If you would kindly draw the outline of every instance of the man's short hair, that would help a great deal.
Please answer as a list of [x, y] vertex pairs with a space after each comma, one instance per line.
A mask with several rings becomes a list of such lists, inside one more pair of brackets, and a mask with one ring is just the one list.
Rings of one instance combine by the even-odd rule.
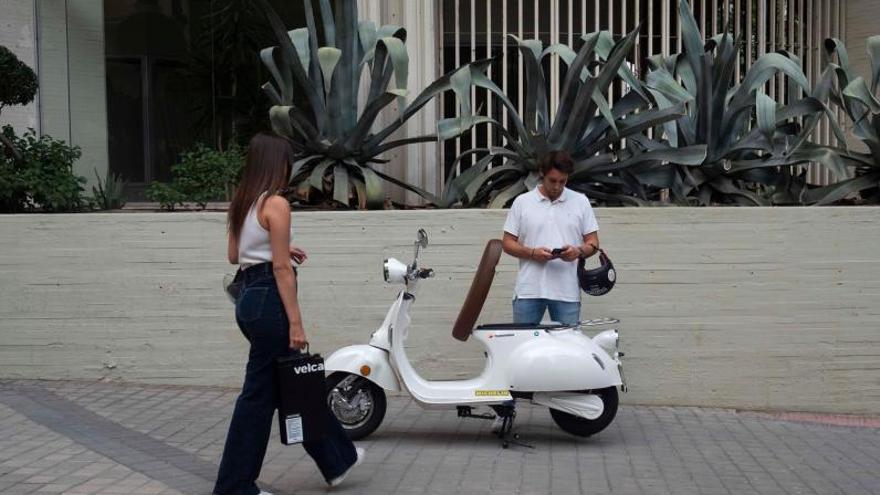
[[545, 155], [539, 160], [538, 167], [539, 171], [542, 176], [549, 172], [551, 169], [555, 169], [566, 175], [570, 175], [574, 170], [574, 163], [569, 153], [565, 151], [551, 151]]

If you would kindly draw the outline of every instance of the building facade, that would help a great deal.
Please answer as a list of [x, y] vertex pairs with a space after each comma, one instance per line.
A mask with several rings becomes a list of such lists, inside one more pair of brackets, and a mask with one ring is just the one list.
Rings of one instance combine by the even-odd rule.
[[[248, 2], [205, 0], [0, 0], [0, 41], [38, 73], [40, 88], [36, 101], [28, 106], [5, 108], [0, 118], [20, 132], [29, 127], [82, 147], [83, 153], [75, 171], [92, 182], [111, 171], [130, 182], [130, 199], [139, 199], [150, 181], [165, 180], [178, 153], [196, 142], [223, 142], [231, 136], [255, 131], [250, 125], [264, 115], [254, 91], [241, 91], [263, 81], [250, 80], [228, 69], [230, 64], [241, 64], [243, 74], [254, 59], [228, 60], [218, 48], [220, 36], [230, 33], [229, 44], [260, 42], [261, 33], [248, 33], [228, 24], [228, 5]], [[497, 57], [490, 70], [491, 77], [522, 106], [518, 91], [524, 76], [508, 35], [570, 45], [583, 33], [606, 29], [620, 35], [642, 25], [633, 69], [641, 71], [648, 56], [680, 51], [676, 0], [358, 0], [361, 19], [407, 27], [410, 61], [409, 88], [419, 92], [439, 75], [466, 62], [491, 55]], [[811, 81], [822, 71], [822, 40], [833, 36], [846, 42], [853, 67], [862, 75], [870, 74], [870, 63], [864, 46], [868, 36], [880, 32], [873, 20], [880, 17], [880, 3], [875, 0], [693, 0], [696, 21], [707, 36], [729, 28], [745, 41], [739, 70], [746, 70], [760, 54], [784, 49], [799, 56]], [[451, 162], [461, 149], [500, 142], [490, 129], [482, 129], [445, 144], [429, 143], [402, 148], [392, 155], [386, 171], [428, 190], [439, 191], [446, 176], [457, 173]], [[400, 132], [405, 136], [431, 133], [438, 119], [455, 113], [455, 103], [449, 98], [427, 107]], [[289, 26], [305, 26], [300, 2], [272, 1]], [[505, 114], [485, 94], [473, 93], [484, 111], [502, 120]], [[810, 172], [811, 182], [827, 182], [827, 172], [817, 168]], [[550, 64], [551, 89], [562, 72], [556, 60]], [[829, 125], [817, 129], [819, 140], [830, 140]], [[550, 90], [551, 108], [558, 99], [558, 91]], [[777, 88], [772, 83], [767, 90], [772, 97]], [[208, 46], [200, 42], [211, 36]]]

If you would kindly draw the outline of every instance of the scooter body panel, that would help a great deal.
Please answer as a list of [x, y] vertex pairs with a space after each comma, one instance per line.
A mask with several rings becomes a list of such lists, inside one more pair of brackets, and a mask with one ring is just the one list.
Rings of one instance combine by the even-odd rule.
[[387, 329], [391, 339], [391, 364], [404, 388], [423, 408], [448, 408], [460, 405], [483, 405], [500, 404], [513, 399], [509, 391], [526, 392], [566, 392], [598, 389], [621, 384], [616, 361], [588, 337], [579, 331], [571, 328], [549, 331], [544, 329], [490, 330], [475, 330], [473, 336], [485, 347], [487, 359], [482, 373], [473, 379], [445, 381], [425, 380], [415, 371], [406, 355], [404, 346], [410, 323], [409, 310], [413, 301], [401, 295], [394, 309], [398, 313], [385, 321], [395, 322]]
[[[516, 330], [515, 333], [524, 335], [518, 339], [523, 343], [499, 357], [500, 364], [508, 369], [509, 383], [511, 390], [527, 392], [578, 391], [599, 389], [621, 385], [622, 381], [618, 371], [618, 362], [610, 357], [607, 352], [580, 331], [572, 328], [555, 330]], [[491, 340], [497, 340], [510, 332], [485, 330]], [[477, 331], [478, 336], [485, 332]]]
[[[325, 359], [325, 373], [330, 373], [336, 371], [341, 371], [364, 377], [386, 390], [393, 391], [400, 391], [400, 386], [397, 377], [391, 367], [389, 359], [389, 353], [385, 350], [369, 345], [352, 345], [338, 350]], [[369, 374], [365, 376], [362, 372], [364, 366], [369, 366]]]

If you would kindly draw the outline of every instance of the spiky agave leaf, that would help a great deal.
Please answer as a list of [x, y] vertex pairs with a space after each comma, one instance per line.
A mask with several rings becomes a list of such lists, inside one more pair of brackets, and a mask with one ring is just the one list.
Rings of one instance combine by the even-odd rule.
[[[401, 146], [456, 137], [486, 119], [473, 116], [470, 105], [462, 105], [462, 118], [444, 122], [437, 133], [389, 141], [389, 137], [438, 94], [451, 90], [462, 103], [469, 99], [471, 78], [486, 71], [488, 60], [472, 62], [443, 76], [410, 101], [407, 83], [409, 61], [405, 45], [407, 31], [397, 26], [376, 27], [370, 22], [358, 23], [356, 2], [338, 0], [333, 10], [328, 0], [320, 0], [317, 14], [310, 2], [305, 2], [307, 27], [288, 31], [266, 0], [259, 0], [280, 45], [262, 50], [260, 56], [272, 79], [262, 88], [274, 105], [269, 114], [273, 130], [289, 139], [296, 153], [296, 172], [292, 178], [292, 189], [302, 196], [331, 198], [339, 204], [381, 209], [385, 204], [384, 182], [389, 182], [420, 195], [430, 201], [440, 203], [432, 194], [381, 172], [382, 154]], [[385, 127], [373, 132], [377, 118], [394, 101], [398, 101], [398, 116]], [[365, 106], [358, 113], [358, 96], [362, 72], [368, 70], [370, 84]], [[317, 38], [318, 14], [323, 31], [323, 41]]]
[[[537, 164], [543, 154], [552, 150], [563, 149], [570, 152], [577, 165], [570, 181], [574, 187], [578, 183], [604, 184], [611, 192], [603, 193], [603, 197], [629, 196], [635, 192], [619, 178], [619, 170], [599, 170], [602, 166], [620, 162], [617, 151], [625, 140], [683, 115], [683, 104], [660, 109], [653, 105], [644, 89], [625, 63], [626, 57], [632, 53], [638, 28], [617, 41], [607, 32], [590, 33], [582, 37], [582, 43], [577, 52], [564, 45], [555, 45], [545, 48], [539, 40], [522, 40], [511, 36], [523, 58], [526, 72], [526, 104], [521, 115], [505, 93], [484, 75], [478, 74], [472, 80], [477, 87], [488, 89], [507, 110], [512, 129], [499, 126], [507, 139], [503, 148], [493, 148], [475, 165], [451, 182], [453, 193], [449, 198], [468, 206], [487, 205], [491, 207], [502, 207], [538, 182]], [[561, 87], [559, 107], [552, 116], [546, 102], [546, 76], [543, 71], [543, 58], [557, 55], [568, 68]], [[620, 100], [611, 105], [605, 98], [611, 83], [622, 78], [630, 87], [630, 91]], [[625, 154], [629, 165], [639, 164], [637, 157], [645, 150], [633, 141]], [[492, 157], [500, 161], [495, 167], [489, 168]], [[643, 170], [633, 170], [634, 177], [638, 177]]]

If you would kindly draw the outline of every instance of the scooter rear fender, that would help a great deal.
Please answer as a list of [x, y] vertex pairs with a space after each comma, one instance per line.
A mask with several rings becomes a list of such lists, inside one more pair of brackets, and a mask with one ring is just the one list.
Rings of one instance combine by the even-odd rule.
[[339, 349], [325, 359], [325, 370], [327, 374], [340, 371], [349, 373], [366, 378], [386, 390], [393, 391], [400, 391], [400, 384], [390, 365], [388, 351], [369, 345], [353, 345]]
[[526, 345], [517, 346], [508, 356], [512, 390], [524, 392], [539, 392], [592, 390], [621, 385], [622, 381], [618, 369], [618, 362], [612, 358], [601, 348], [580, 332], [572, 330], [553, 331], [540, 338], [532, 340]]

